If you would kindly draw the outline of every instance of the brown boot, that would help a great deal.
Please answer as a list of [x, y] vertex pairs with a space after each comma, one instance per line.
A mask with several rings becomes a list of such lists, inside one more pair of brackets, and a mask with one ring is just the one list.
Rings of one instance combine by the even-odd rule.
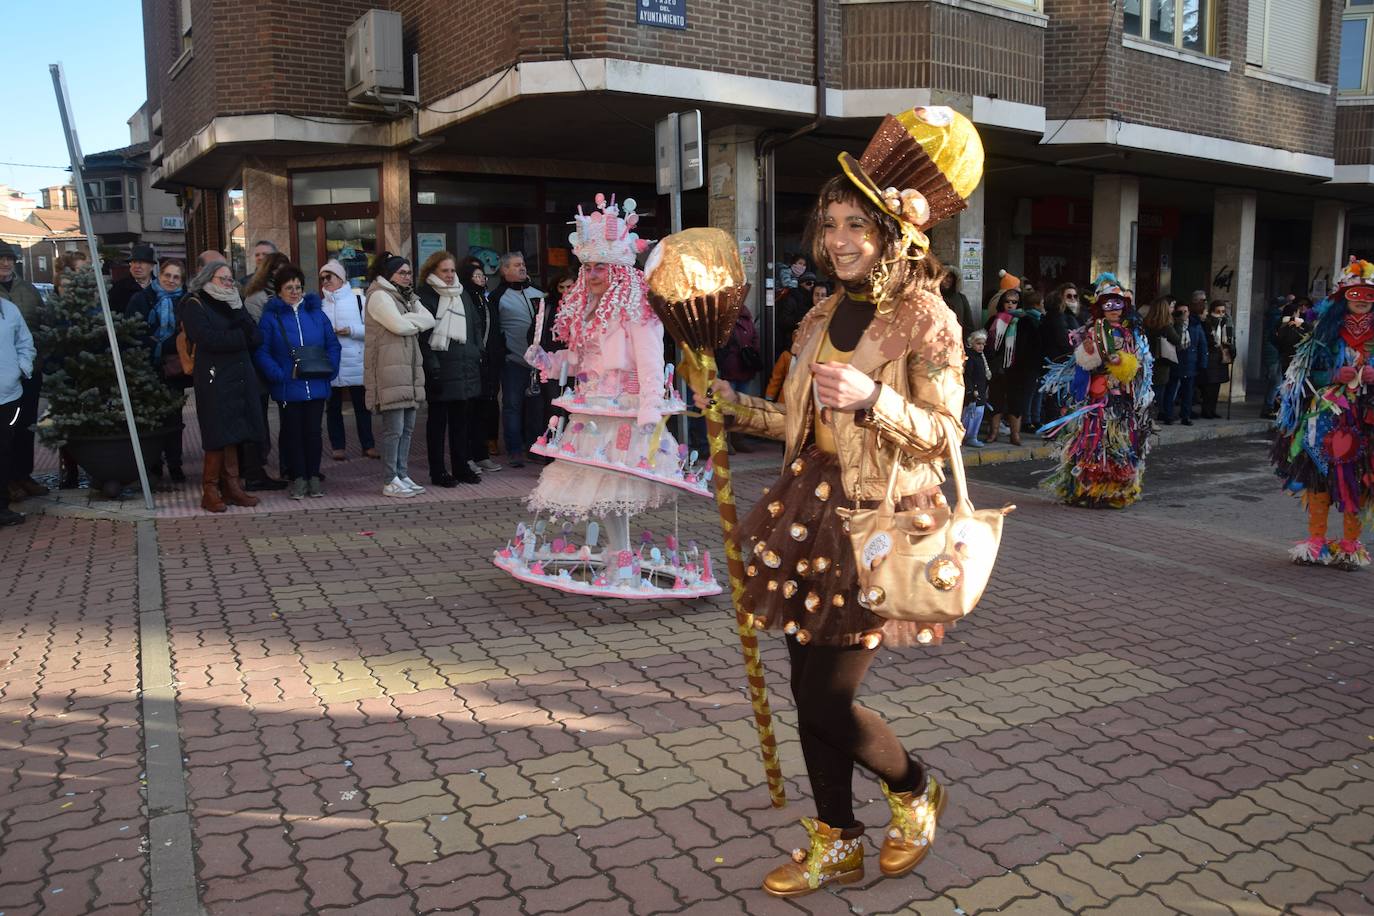
[[812, 818], [803, 818], [801, 822], [809, 835], [809, 849], [793, 849], [791, 860], [770, 872], [764, 880], [763, 889], [772, 896], [785, 898], [807, 895], [832, 882], [847, 884], [862, 880], [864, 876], [863, 864], [864, 850], [862, 833], [852, 838], [844, 838], [842, 829], [833, 827]]
[[226, 506], [221, 495], [220, 482], [224, 467], [224, 450], [206, 451], [204, 458], [204, 464], [202, 484], [202, 509], [214, 513], [222, 513], [226, 511]]
[[990, 419], [992, 433], [982, 438], [985, 443], [992, 443], [997, 442], [1000, 436], [1001, 421], [1002, 417], [1001, 413], [993, 413]]
[[1022, 443], [1020, 435], [1022, 422], [1022, 417], [1011, 416], [1009, 419], [1010, 428], [1009, 441], [1013, 446], [1021, 446]]
[[259, 501], [257, 497], [251, 495], [244, 490], [241, 483], [240, 472], [237, 450], [233, 447], [229, 447], [223, 450], [224, 459], [221, 479], [224, 498], [231, 505], [243, 507], [252, 507], [258, 505]]

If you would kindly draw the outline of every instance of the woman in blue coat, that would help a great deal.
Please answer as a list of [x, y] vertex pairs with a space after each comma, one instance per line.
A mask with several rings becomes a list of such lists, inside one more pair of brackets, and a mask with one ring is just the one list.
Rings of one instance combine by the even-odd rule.
[[[303, 273], [294, 265], [286, 265], [278, 270], [273, 278], [277, 294], [267, 301], [259, 325], [262, 341], [255, 355], [255, 363], [269, 383], [271, 396], [278, 404], [280, 419], [278, 440], [285, 471], [291, 482], [288, 494], [293, 499], [324, 496], [320, 472], [322, 449], [322, 418], [331, 393], [331, 379], [338, 374], [341, 351], [337, 336], [315, 293], [306, 294]], [[300, 377], [297, 359], [307, 347], [322, 348], [333, 370], [328, 376]]]

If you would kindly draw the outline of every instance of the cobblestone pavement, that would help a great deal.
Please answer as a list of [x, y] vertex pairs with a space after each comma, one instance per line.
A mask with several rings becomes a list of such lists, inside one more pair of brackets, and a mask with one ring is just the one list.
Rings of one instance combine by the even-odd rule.
[[139, 914], [147, 895], [146, 816], [142, 791], [142, 731], [139, 719], [139, 688], [136, 563], [132, 525], [43, 517], [0, 534], [0, 711], [0, 911], [9, 916], [31, 913]]
[[[951, 801], [934, 852], [911, 877], [882, 879], [871, 854], [865, 882], [788, 902], [757, 890], [762, 874], [803, 838], [795, 819], [810, 813], [779, 639], [763, 640], [789, 800], [782, 811], [768, 805], [732, 622], [725, 600], [608, 605], [520, 585], [492, 568], [487, 557], [520, 515], [510, 498], [157, 522], [201, 900], [211, 914], [379, 913], [1027, 913], [1374, 913], [1374, 577], [1295, 568], [1250, 538], [1177, 525], [1155, 516], [1075, 512], [1017, 493], [994, 583], [975, 616], [938, 650], [884, 653], [866, 683], [866, 698], [951, 786]], [[3, 595], [0, 746], [0, 913], [112, 912], [145, 894], [139, 771], [133, 529], [108, 522], [46, 518], [0, 534], [0, 555], [17, 574]], [[862, 775], [855, 782], [874, 854], [887, 813], [874, 782]], [[682, 536], [718, 540], [712, 504], [682, 506]], [[1013, 498], [1005, 488], [974, 486], [979, 504]], [[749, 471], [740, 490], [756, 494], [768, 475]], [[673, 518], [661, 513], [640, 520], [662, 534]]]

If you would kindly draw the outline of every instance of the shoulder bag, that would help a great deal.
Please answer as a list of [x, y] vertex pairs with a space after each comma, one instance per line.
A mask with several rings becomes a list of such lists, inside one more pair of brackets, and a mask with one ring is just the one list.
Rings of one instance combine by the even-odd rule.
[[[860, 589], [858, 603], [884, 618], [934, 624], [958, 621], [973, 610], [985, 589], [996, 560], [1005, 516], [1016, 508], [1012, 504], [1000, 509], [975, 510], [969, 499], [956, 422], [940, 411], [935, 414], [945, 429], [950, 471], [955, 483], [956, 499], [953, 508], [896, 510], [895, 488], [903, 454], [898, 447], [884, 498], [875, 509], [861, 509], [857, 493], [854, 509], [839, 509], [854, 550]], [[864, 450], [858, 480], [862, 483], [868, 450]]]
[[307, 345], [295, 346], [291, 344], [279, 312], [273, 311], [283, 337], [283, 341], [287, 347], [292, 360], [291, 378], [299, 380], [320, 380], [333, 378], [335, 370], [324, 347], [317, 345]]

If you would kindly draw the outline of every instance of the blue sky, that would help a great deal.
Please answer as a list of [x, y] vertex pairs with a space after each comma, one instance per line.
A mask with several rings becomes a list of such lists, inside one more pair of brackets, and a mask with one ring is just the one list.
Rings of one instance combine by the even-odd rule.
[[[86, 154], [128, 145], [127, 120], [146, 98], [140, 0], [71, 0], [61, 4], [40, 0], [0, 0], [0, 32], [6, 35], [4, 122], [7, 128], [0, 132], [0, 182], [29, 193], [37, 200], [40, 187], [67, 182], [69, 174], [61, 169], [69, 162], [48, 65], [62, 63], [82, 150]], [[56, 169], [23, 168], [6, 162], [60, 167]]]

